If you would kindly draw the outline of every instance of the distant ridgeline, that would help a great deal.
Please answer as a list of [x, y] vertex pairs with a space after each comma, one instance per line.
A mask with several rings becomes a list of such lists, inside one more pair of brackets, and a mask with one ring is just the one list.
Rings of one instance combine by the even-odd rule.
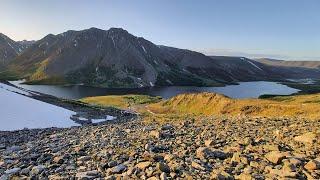
[[320, 77], [320, 70], [314, 66], [300, 65], [300, 67], [286, 65], [239, 57], [206, 56], [200, 53], [188, 50], [156, 45], [151, 42], [140, 37], [137, 37], [120, 28], [112, 28], [107, 31], [95, 28], [78, 31], [69, 31], [56, 35], [50, 34], [39, 40], [30, 42], [28, 41], [16, 42], [1, 33], [0, 40], [0, 79], [26, 79], [28, 84], [83, 84], [91, 86], [121, 88], [132, 88], [158, 86], [167, 86], [178, 85], [185, 86], [189, 85], [196, 86], [222, 86], [228, 84], [233, 84], [240, 81], [273, 80], [295, 79], [302, 78], [316, 78]]

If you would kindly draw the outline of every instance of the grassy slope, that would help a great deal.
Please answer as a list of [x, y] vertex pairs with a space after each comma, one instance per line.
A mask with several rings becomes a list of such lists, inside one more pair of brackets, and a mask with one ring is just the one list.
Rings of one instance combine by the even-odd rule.
[[5, 71], [1, 71], [0, 74], [0, 80], [6, 80], [10, 81], [13, 80], [17, 80], [22, 79], [22, 77], [14, 73]]
[[184, 118], [189, 118], [201, 116], [231, 116], [235, 117], [240, 116], [279, 118], [287, 117], [292, 118], [297, 118], [320, 119], [320, 113], [318, 112], [320, 108], [320, 94], [288, 96], [278, 96], [265, 99], [232, 99], [222, 95], [213, 93], [200, 93], [196, 94], [182, 94], [174, 97], [168, 100], [162, 100], [158, 97], [152, 97], [144, 95], [105, 96], [95, 97], [91, 97], [80, 100], [86, 103], [102, 106], [111, 106], [124, 109], [130, 108], [146, 115], [145, 118], [149, 118], [153, 122], [155, 118], [158, 119], [164, 119], [165, 121]]
[[214, 93], [201, 93], [197, 94], [185, 94], [179, 95], [168, 100], [146, 106], [150, 111], [157, 114], [178, 114], [211, 115], [220, 116], [225, 115], [234, 116], [243, 115], [255, 117], [270, 117], [274, 118], [281, 117], [293, 117], [302, 118], [319, 119], [320, 115], [319, 111], [320, 107], [320, 94], [292, 96], [279, 97], [275, 97], [268, 99], [233, 99]]
[[145, 104], [147, 104], [159, 102], [162, 99], [159, 97], [155, 97], [144, 95], [112, 95], [110, 96], [104, 96], [90, 97], [82, 99], [80, 100], [83, 102], [96, 105], [103, 106], [110, 106], [123, 109], [126, 109], [130, 107]]

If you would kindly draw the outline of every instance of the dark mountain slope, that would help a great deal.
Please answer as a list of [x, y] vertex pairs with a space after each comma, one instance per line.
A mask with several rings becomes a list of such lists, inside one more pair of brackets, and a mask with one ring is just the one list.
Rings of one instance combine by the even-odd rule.
[[20, 54], [24, 52], [33, 42], [34, 41], [20, 41], [16, 42], [11, 39], [5, 35], [1, 33], [0, 34], [0, 79], [11, 79], [11, 74], [6, 72], [5, 74], [4, 71], [6, 71], [7, 67], [11, 60], [18, 56]]
[[[57, 35], [49, 35], [36, 42], [22, 54], [13, 60], [9, 68], [16, 72], [23, 72], [22, 75], [30, 81], [40, 83], [83, 83], [88, 85], [110, 87], [141, 87], [159, 85], [221, 85], [230, 82], [231, 78], [225, 75], [223, 68], [219, 67], [212, 59], [202, 54], [196, 52], [161, 46], [158, 46], [142, 38], [133, 36], [126, 31], [122, 29], [113, 28], [107, 31], [91, 28], [91, 29], [80, 31], [70, 31]], [[204, 68], [209, 66], [212, 68], [212, 72], [205, 75], [198, 73]]]
[[23, 45], [14, 41], [8, 37], [1, 33], [0, 34], [0, 64], [3, 65], [7, 63], [8, 63], [8, 61], [14, 58], [19, 54], [23, 52], [23, 50], [27, 47]]
[[170, 47], [156, 45], [151, 42], [140, 37], [137, 37], [120, 28], [112, 28], [107, 31], [95, 28], [79, 31], [68, 31], [64, 33], [56, 35], [50, 34], [40, 40], [35, 42], [28, 48], [10, 62], [7, 73], [14, 77], [26, 78], [28, 83], [47, 84], [83, 84], [91, 86], [114, 87], [145, 87], [156, 86], [183, 85], [206, 86], [216, 86], [235, 83], [239, 81], [268, 80], [279, 80], [301, 78], [312, 78], [320, 76], [320, 70], [300, 67], [286, 67], [267, 64], [241, 57], [227, 57], [217, 56], [209, 57], [197, 52]]
[[214, 56], [210, 56], [215, 60], [217, 64], [219, 64], [224, 67], [227, 72], [233, 77], [234, 77], [236, 81], [243, 81], [266, 80], [274, 80], [276, 81], [288, 79], [313, 78], [319, 78], [320, 73], [320, 69], [315, 69], [303, 67], [291, 67], [281, 66], [265, 63], [258, 61], [242, 57], [236, 57]]

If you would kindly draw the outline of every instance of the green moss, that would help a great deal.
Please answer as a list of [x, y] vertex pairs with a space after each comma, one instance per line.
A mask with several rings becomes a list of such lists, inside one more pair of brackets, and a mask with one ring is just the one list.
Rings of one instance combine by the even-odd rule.
[[128, 102], [135, 104], [147, 104], [159, 102], [162, 98], [159, 96], [153, 97], [155, 96], [141, 95], [128, 95], [124, 96], [125, 100], [126, 98]]
[[201, 79], [186, 73], [179, 72], [178, 70], [174, 70], [169, 73], [159, 73], [159, 75], [157, 77], [156, 85], [159, 86], [165, 86], [171, 84], [166, 80], [170, 80], [170, 82], [176, 85], [187, 86], [189, 85], [194, 86], [204, 86], [205, 84], [205, 82]]
[[110, 84], [107, 82], [113, 78], [116, 73], [116, 72], [113, 68], [109, 67], [100, 67], [98, 71], [96, 71], [96, 66], [92, 64], [90, 64], [85, 67], [75, 71], [69, 72], [71, 73], [66, 74], [66, 81], [67, 81], [74, 84], [83, 83], [87, 85], [94, 86], [99, 86], [102, 84]]
[[13, 72], [7, 71], [3, 71], [5, 72], [0, 72], [0, 80], [5, 80], [12, 81], [22, 79], [22, 77], [18, 74]]
[[277, 95], [269, 94], [265, 94], [260, 96], [259, 95], [259, 99], [266, 99], [278, 101], [287, 101], [292, 100], [292, 97], [289, 95]]
[[320, 105], [320, 100], [313, 100], [309, 101], [305, 101], [302, 103], [319, 103]]

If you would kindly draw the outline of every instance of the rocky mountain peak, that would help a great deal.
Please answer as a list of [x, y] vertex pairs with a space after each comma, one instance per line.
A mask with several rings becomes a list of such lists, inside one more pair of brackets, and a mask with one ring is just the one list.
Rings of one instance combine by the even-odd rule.
[[[14, 58], [12, 62], [19, 71], [13, 68], [14, 73], [27, 72], [31, 73], [28, 81], [52, 83], [57, 83], [79, 84], [79, 83], [93, 86], [130, 88], [135, 87], [178, 85], [208, 86], [228, 84], [240, 81], [259, 80], [268, 80], [285, 78], [304, 77], [318, 77], [320, 72], [312, 70], [299, 69], [277, 68], [265, 65], [259, 62], [242, 57], [209, 57], [197, 52], [184, 49], [156, 45], [149, 41], [141, 37], [134, 36], [127, 31], [121, 28], [111, 28], [108, 30], [104, 30], [96, 28], [90, 28], [80, 31], [70, 30], [57, 35], [49, 34], [25, 50], [19, 46], [10, 43], [17, 50], [10, 53], [3, 53], [1, 57], [7, 57], [7, 61]], [[7, 43], [3, 43], [8, 50], [12, 49]]]
[[10, 42], [15, 42], [9, 38], [9, 37], [1, 33], [0, 34], [0, 39], [1, 41]]
[[117, 28], [113, 27], [108, 30], [107, 31], [115, 33], [120, 33], [129, 34], [127, 30], [121, 28]]

